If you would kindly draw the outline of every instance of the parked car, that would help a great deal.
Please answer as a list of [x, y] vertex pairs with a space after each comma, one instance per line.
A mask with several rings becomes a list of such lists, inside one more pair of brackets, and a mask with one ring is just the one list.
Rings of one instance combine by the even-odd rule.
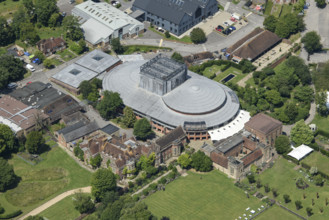
[[222, 30], [225, 29], [223, 26], [219, 25], [218, 26], [217, 28], [222, 29]]
[[229, 26], [228, 22], [226, 22], [222, 23], [226, 26]]
[[35, 69], [32, 65], [28, 64], [27, 63], [26, 68], [32, 72], [36, 71], [35, 70]]
[[224, 33], [225, 35], [229, 35], [232, 31], [228, 28], [226, 29], [221, 33]]
[[33, 83], [30, 81], [25, 84], [27, 85]]
[[232, 26], [231, 26], [228, 28], [232, 31], [236, 30], [236, 27]]
[[15, 83], [9, 83], [7, 86], [8, 89], [13, 89], [17, 87], [18, 85]]
[[32, 61], [32, 63], [34, 63], [38, 65], [42, 63], [40, 59], [38, 58], [33, 58]]
[[116, 6], [120, 3], [117, 1], [111, 1], [111, 4], [114, 6]]
[[157, 30], [160, 32], [165, 32], [165, 30], [161, 27], [157, 27]]

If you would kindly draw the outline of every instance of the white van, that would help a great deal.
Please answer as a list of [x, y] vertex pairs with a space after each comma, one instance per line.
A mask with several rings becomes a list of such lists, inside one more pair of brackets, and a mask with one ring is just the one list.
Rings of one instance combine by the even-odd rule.
[[35, 70], [35, 69], [32, 65], [28, 64], [27, 63], [26, 68], [32, 72], [36, 71]]

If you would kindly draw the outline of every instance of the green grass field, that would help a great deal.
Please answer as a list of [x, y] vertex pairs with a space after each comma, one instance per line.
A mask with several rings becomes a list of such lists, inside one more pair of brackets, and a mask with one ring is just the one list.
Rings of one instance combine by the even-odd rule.
[[328, 175], [329, 175], [329, 158], [324, 155], [323, 155], [319, 152], [314, 152], [312, 153], [304, 159], [301, 161], [312, 167], [317, 167], [319, 171], [320, 171]]
[[76, 56], [75, 54], [71, 52], [67, 49], [63, 50], [63, 51], [56, 53], [59, 54], [62, 59], [67, 62], [68, 61], [75, 58]]
[[230, 74], [234, 74], [236, 76], [227, 82], [236, 83], [240, 80], [246, 76], [247, 75], [242, 74], [242, 71], [233, 67], [229, 67], [228, 69], [221, 73], [217, 75], [214, 79], [216, 81], [221, 83], [222, 80]]
[[273, 2], [271, 1], [267, 1], [266, 4], [265, 10], [264, 14], [266, 15], [270, 15], [271, 13], [272, 8], [273, 6]]
[[284, 16], [284, 15], [292, 13], [293, 5], [285, 4], [283, 4], [281, 12], [280, 17]]
[[[256, 179], [260, 179], [263, 185], [268, 184], [270, 188], [276, 188], [279, 194], [275, 200], [280, 202], [285, 206], [303, 216], [307, 217], [306, 211], [306, 207], [311, 207], [313, 210], [314, 215], [313, 215], [308, 219], [329, 219], [329, 206], [325, 206], [325, 198], [329, 198], [329, 186], [326, 184], [322, 187], [315, 186], [315, 185], [307, 180], [302, 173], [297, 170], [294, 170], [295, 164], [286, 160], [287, 159], [279, 158], [275, 163], [273, 167], [266, 170], [260, 175], [256, 175]], [[298, 177], [302, 177], [307, 183], [309, 187], [303, 190], [296, 188], [296, 181]], [[299, 199], [302, 203], [303, 208], [297, 211], [296, 212], [295, 201]], [[272, 192], [266, 193], [264, 191], [264, 186], [258, 190], [264, 195], [273, 198]], [[291, 202], [287, 204], [284, 203], [283, 195], [286, 194], [290, 196]], [[324, 212], [320, 214], [319, 207], [324, 207]], [[317, 192], [319, 193], [319, 198], [315, 197]], [[315, 204], [316, 205], [312, 206], [312, 198]], [[303, 199], [303, 194], [305, 194], [307, 198]], [[325, 164], [328, 164], [329, 160], [328, 158]], [[243, 180], [246, 182], [248, 180]]]
[[74, 207], [73, 203], [74, 195], [70, 196], [69, 196], [52, 206], [47, 209], [38, 215], [46, 218], [50, 220], [73, 220], [80, 216], [80, 214]]
[[62, 27], [56, 27], [52, 28], [48, 27], [42, 27], [39, 29], [37, 29], [37, 32], [41, 39], [47, 39], [51, 37], [60, 37], [63, 33], [64, 35], [64, 31]]
[[0, 16], [4, 16], [6, 18], [10, 18], [15, 11], [18, 10], [18, 9], [22, 2], [22, 0], [15, 1], [11, 0], [6, 0], [0, 3]]
[[166, 190], [157, 192], [144, 200], [153, 214], [160, 218], [162, 216], [167, 216], [171, 219], [204, 219], [234, 219], [244, 214], [247, 207], [255, 209], [261, 206], [261, 202], [254, 197], [247, 198], [244, 192], [240, 189], [234, 186], [232, 180], [226, 177], [226, 175], [216, 170], [209, 173], [201, 174], [197, 174], [192, 172], [188, 172], [188, 176], [179, 178], [166, 186]]
[[282, 5], [280, 4], [275, 4], [273, 7], [272, 11], [272, 15], [278, 18], [279, 18], [281, 13], [282, 7]]
[[210, 78], [211, 75], [215, 74], [220, 71], [221, 68], [225, 66], [224, 65], [218, 66], [219, 65], [214, 65], [210, 67], [208, 67], [203, 71], [203, 75], [209, 78]]
[[153, 52], [160, 49], [163, 50], [167, 50], [171, 51], [173, 49], [166, 47], [149, 46], [147, 45], [131, 45], [127, 46], [124, 46], [124, 54], [127, 55], [137, 52], [140, 52], [145, 53], [150, 51], [154, 51]]
[[269, 208], [269, 209], [265, 211], [255, 218], [257, 220], [276, 220], [280, 219], [285, 220], [297, 220], [301, 219], [299, 218], [295, 215], [276, 205], [273, 206]]
[[91, 173], [88, 171], [80, 167], [65, 151], [58, 147], [54, 147], [48, 152], [42, 154], [43, 161], [34, 166], [27, 163], [16, 155], [8, 162], [14, 166], [15, 173], [22, 179], [16, 188], [9, 190], [2, 194], [0, 194], [0, 202], [5, 209], [6, 213], [15, 210], [20, 209], [25, 213], [40, 205], [59, 194], [68, 190], [90, 185]]

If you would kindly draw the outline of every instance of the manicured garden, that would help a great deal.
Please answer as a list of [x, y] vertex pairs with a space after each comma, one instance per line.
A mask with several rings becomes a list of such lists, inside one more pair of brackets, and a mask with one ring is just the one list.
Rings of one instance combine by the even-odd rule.
[[48, 219], [54, 220], [58, 219], [59, 220], [73, 220], [80, 216], [80, 213], [74, 208], [73, 201], [75, 195], [71, 195], [73, 196], [69, 196], [52, 206], [47, 209], [38, 215]]
[[261, 206], [262, 202], [252, 196], [248, 199], [245, 193], [240, 189], [234, 186], [233, 181], [225, 176], [227, 175], [215, 170], [208, 173], [200, 174], [192, 172], [188, 172], [188, 176], [179, 178], [166, 186], [165, 191], [160, 191], [155, 193], [143, 200], [148, 206], [150, 211], [157, 217], [167, 216], [171, 219], [219, 219], [233, 219], [237, 218], [245, 213], [246, 208], [256, 209]]
[[25, 213], [42, 204], [48, 200], [65, 191], [90, 185], [91, 173], [88, 171], [80, 167], [65, 151], [58, 147], [53, 147], [51, 150], [40, 155], [42, 160], [36, 165], [31, 165], [15, 154], [8, 162], [13, 165], [16, 175], [20, 177], [21, 179], [17, 187], [11, 189], [0, 195], [0, 202], [5, 209], [7, 214], [12, 211], [20, 209]]
[[[255, 188], [255, 190], [270, 198], [274, 199], [291, 210], [305, 217], [307, 217], [306, 207], [312, 208], [313, 215], [308, 218], [311, 219], [329, 219], [329, 207], [325, 200], [329, 198], [329, 187], [327, 183], [324, 183], [324, 186], [316, 186], [309, 173], [303, 169], [294, 169], [297, 165], [283, 158], [279, 158], [275, 163], [273, 167], [266, 170], [261, 174], [256, 174], [255, 179], [260, 181], [262, 187], [258, 188]], [[296, 182], [299, 178], [309, 186], [304, 189], [297, 188]], [[303, 208], [296, 210], [295, 201], [300, 201]], [[285, 203], [284, 197], [285, 194], [289, 196], [291, 202]], [[270, 190], [269, 192], [265, 192], [265, 188], [266, 184]], [[277, 196], [274, 196], [273, 189], [277, 191]], [[328, 164], [329, 158], [325, 158], [328, 160], [324, 160], [325, 164]], [[242, 182], [247, 183], [247, 178]], [[319, 212], [322, 207], [323, 213]]]

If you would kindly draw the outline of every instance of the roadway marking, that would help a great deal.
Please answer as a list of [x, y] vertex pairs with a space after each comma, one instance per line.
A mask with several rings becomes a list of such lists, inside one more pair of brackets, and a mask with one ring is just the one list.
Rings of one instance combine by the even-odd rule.
[[230, 2], [227, 2], [224, 8], [224, 11], [227, 11], [230, 5]]
[[159, 45], [159, 47], [162, 47], [163, 39], [161, 39]]
[[247, 17], [249, 16], [254, 13], [250, 12], [249, 14], [244, 17]]

